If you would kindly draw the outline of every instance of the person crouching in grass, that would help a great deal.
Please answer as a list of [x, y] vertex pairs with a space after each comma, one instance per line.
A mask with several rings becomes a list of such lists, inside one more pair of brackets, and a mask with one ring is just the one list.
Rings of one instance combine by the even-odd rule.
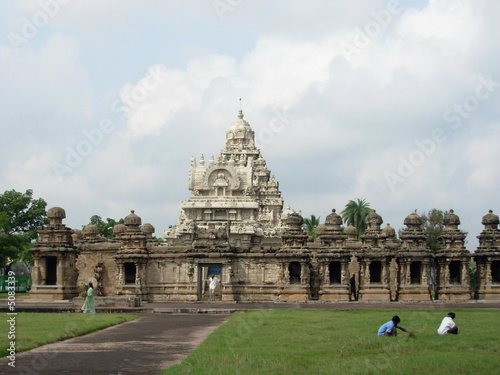
[[458, 334], [458, 328], [455, 323], [454, 321], [455, 315], [453, 312], [450, 312], [442, 321], [440, 326], [437, 331], [438, 334], [443, 335], [449, 333], [454, 334]]
[[401, 321], [399, 317], [397, 316], [393, 316], [393, 318], [389, 321], [381, 326], [378, 331], [378, 336], [382, 337], [383, 336], [397, 336], [397, 329], [399, 329], [404, 332], [408, 333], [410, 337], [415, 337], [415, 335], [411, 332], [400, 326], [399, 325], [400, 321]]

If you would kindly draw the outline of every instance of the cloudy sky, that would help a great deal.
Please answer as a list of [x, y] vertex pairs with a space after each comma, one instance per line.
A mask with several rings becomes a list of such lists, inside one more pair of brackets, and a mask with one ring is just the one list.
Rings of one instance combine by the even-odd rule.
[[0, 2], [0, 191], [33, 189], [35, 197], [44, 197], [49, 207], [60, 206], [66, 210], [68, 227], [81, 228], [93, 214], [116, 219], [126, 216], [131, 210], [155, 226], [157, 237], [178, 219], [182, 201], [188, 198], [187, 178], [190, 158], [219, 153], [225, 142], [225, 132], [236, 118], [241, 98], [244, 115], [256, 133], [256, 142], [279, 184], [286, 204], [306, 216], [314, 214], [324, 220], [334, 207], [340, 212], [350, 199], [365, 198], [392, 227], [401, 229], [405, 217], [416, 209], [420, 213], [434, 208], [455, 210], [462, 220], [461, 230], [469, 232], [467, 247], [474, 251], [481, 228], [481, 218], [491, 209], [500, 214], [500, 164], [498, 160], [500, 141], [500, 2], [496, 0], [389, 1], [223, 0], [172, 1], [92, 0], [13, 0]]

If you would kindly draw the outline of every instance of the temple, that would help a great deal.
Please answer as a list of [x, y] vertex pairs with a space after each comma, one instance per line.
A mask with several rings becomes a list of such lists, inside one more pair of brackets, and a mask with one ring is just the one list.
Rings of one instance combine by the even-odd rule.
[[[55, 207], [48, 210], [49, 225], [40, 229], [37, 243], [31, 251], [35, 262], [32, 271], [33, 282], [31, 296], [36, 299], [70, 299], [78, 296], [89, 282], [93, 282], [103, 304], [119, 301], [200, 301], [209, 299], [208, 278], [215, 274], [220, 280], [215, 293], [216, 299], [224, 301], [415, 301], [483, 299], [500, 301], [500, 243], [499, 218], [491, 211], [483, 217], [484, 231], [478, 236], [479, 248], [472, 254], [464, 247], [465, 235], [459, 228], [460, 218], [451, 210], [446, 214], [438, 252], [433, 252], [427, 246], [421, 218], [415, 213], [410, 213], [403, 221], [405, 226], [398, 239], [394, 229], [388, 224], [382, 228], [383, 218], [374, 209], [366, 218], [367, 230], [360, 237], [356, 228], [349, 226], [343, 228], [343, 221], [334, 208], [317, 230], [318, 238], [312, 238], [303, 228], [303, 219], [299, 212], [288, 208], [284, 209], [279, 184], [255, 144], [254, 132], [241, 111], [226, 133], [225, 146], [217, 157], [191, 159], [187, 184], [192, 195], [183, 202], [178, 224], [164, 231], [165, 242], [160, 243], [153, 236], [155, 229], [145, 222], [133, 210], [125, 218], [125, 223], [114, 226], [112, 239], [102, 238], [94, 225], [87, 225], [81, 230], [67, 228], [62, 222], [66, 215], [62, 208]], [[475, 265], [477, 272], [470, 272]]]

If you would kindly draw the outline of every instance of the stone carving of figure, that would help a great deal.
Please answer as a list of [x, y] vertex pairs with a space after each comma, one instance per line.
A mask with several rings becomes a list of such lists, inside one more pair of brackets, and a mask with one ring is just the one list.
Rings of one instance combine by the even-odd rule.
[[95, 268], [94, 271], [94, 276], [96, 280], [96, 295], [98, 296], [102, 296], [103, 294], [103, 286], [102, 281], [103, 277], [104, 265], [103, 263], [98, 263]]

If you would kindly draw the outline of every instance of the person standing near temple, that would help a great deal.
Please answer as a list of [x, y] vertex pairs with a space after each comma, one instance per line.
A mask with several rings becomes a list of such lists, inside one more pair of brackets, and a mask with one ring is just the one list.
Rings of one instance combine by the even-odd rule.
[[209, 279], [209, 284], [210, 300], [213, 301], [215, 297], [215, 292], [217, 285], [220, 280], [215, 276], [217, 275], [211, 275], [211, 276]]
[[95, 309], [94, 298], [94, 292], [93, 285], [90, 281], [86, 293], [85, 301], [81, 309], [82, 309], [83, 313], [96, 313]]

